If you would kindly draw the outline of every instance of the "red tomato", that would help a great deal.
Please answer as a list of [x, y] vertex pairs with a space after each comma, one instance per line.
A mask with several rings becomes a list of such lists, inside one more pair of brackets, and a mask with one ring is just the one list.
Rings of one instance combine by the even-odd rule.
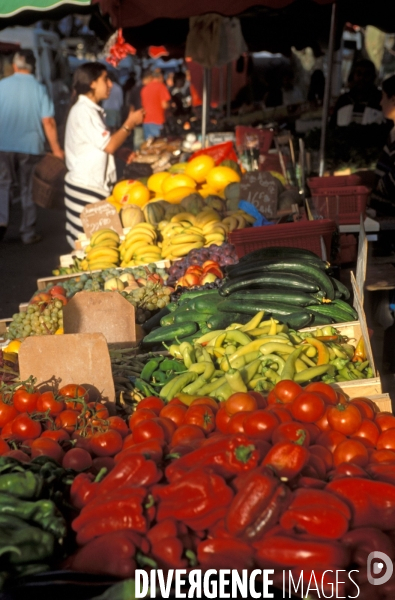
[[13, 421], [8, 421], [10, 422], [6, 423], [2, 429], [1, 433], [1, 437], [6, 440], [9, 439], [15, 439], [15, 437], [12, 432], [12, 425]]
[[30, 462], [30, 457], [24, 452], [20, 450], [12, 450], [2, 455], [4, 456], [11, 457], [21, 462], [28, 463]]
[[8, 404], [0, 400], [0, 429], [2, 429], [6, 424], [10, 422], [18, 415], [18, 411], [16, 409], [12, 404]]
[[323, 431], [327, 431], [331, 430], [331, 428], [327, 419], [328, 407], [325, 412], [321, 418], [315, 422], [315, 425], [319, 428], [321, 432]]
[[109, 416], [109, 412], [107, 408], [103, 404], [99, 402], [89, 402], [87, 405], [88, 409], [85, 414], [85, 419], [90, 419], [92, 424], [95, 425], [100, 426], [100, 420], [107, 420]]
[[229, 415], [224, 407], [223, 407], [218, 410], [218, 411], [216, 415], [215, 420], [216, 429], [225, 434], [227, 430], [227, 426], [231, 418], [231, 416]]
[[114, 456], [122, 450], [123, 444], [123, 440], [121, 435], [117, 431], [112, 429], [108, 429], [107, 431], [103, 432], [94, 433], [90, 438], [90, 447], [93, 453], [97, 456]]
[[310, 444], [315, 444], [317, 440], [321, 434], [321, 431], [315, 424], [311, 423], [303, 423], [303, 429], [307, 430], [309, 432], [310, 438]]
[[244, 430], [246, 435], [248, 436], [270, 441], [272, 437], [273, 432], [279, 424], [279, 420], [275, 413], [270, 412], [267, 410], [257, 410], [246, 417], [244, 421]]
[[350, 403], [346, 405], [339, 404], [335, 406], [331, 406], [328, 408], [327, 415], [328, 421], [332, 429], [346, 435], [352, 435], [360, 428], [362, 421], [362, 417], [358, 408]]
[[333, 471], [329, 475], [329, 479], [333, 480], [345, 477], [349, 477], [368, 478], [367, 472], [361, 467], [353, 463], [349, 463], [343, 462]]
[[60, 429], [65, 429], [68, 433], [72, 433], [76, 428], [78, 419], [80, 412], [73, 410], [67, 409], [63, 411], [56, 417], [55, 422], [56, 426]]
[[229, 415], [232, 415], [242, 411], [251, 412], [257, 410], [257, 403], [254, 397], [247, 393], [240, 392], [236, 392], [227, 399], [224, 404], [225, 408]]
[[165, 403], [159, 398], [153, 396], [142, 399], [137, 405], [136, 410], [137, 411], [138, 411], [144, 408], [144, 409], [148, 409], [154, 411], [158, 416], [162, 409], [165, 405]]
[[219, 410], [220, 406], [218, 402], [212, 398], [208, 397], [201, 397], [192, 401], [191, 405], [190, 406], [202, 405], [206, 405], [210, 407], [213, 411], [215, 414]]
[[265, 409], [268, 405], [267, 397], [261, 393], [260, 392], [252, 391], [247, 392], [253, 397], [254, 397], [257, 403], [257, 408], [260, 409]]
[[303, 392], [297, 396], [290, 405], [289, 409], [295, 420], [308, 423], [312, 423], [319, 419], [324, 415], [326, 406], [324, 400], [317, 394], [310, 392]]
[[307, 429], [302, 426], [301, 424], [293, 422], [285, 422], [287, 423], [282, 423], [273, 431], [272, 438], [272, 443], [275, 444], [286, 441], [301, 442], [303, 446], [309, 446], [310, 440], [310, 435]]
[[89, 452], [81, 448], [72, 448], [65, 454], [62, 463], [63, 468], [68, 469], [72, 469], [76, 471], [84, 471], [88, 469], [92, 466], [92, 458]]
[[10, 448], [6, 441], [2, 439], [0, 439], [0, 456], [1, 456], [10, 451]]
[[165, 433], [165, 438], [166, 442], [170, 442], [171, 439], [173, 435], [177, 428], [176, 424], [173, 421], [166, 417], [157, 417], [156, 421], [163, 429]]
[[284, 380], [277, 383], [272, 391], [276, 398], [285, 404], [293, 402], [297, 396], [303, 392], [303, 388], [298, 384], [290, 380]]
[[41, 438], [44, 438], [51, 439], [57, 442], [66, 441], [70, 439], [68, 432], [63, 429], [58, 429], [52, 430], [48, 429], [41, 434]]
[[212, 432], [215, 428], [215, 418], [213, 410], [209, 406], [205, 405], [197, 405], [189, 407], [187, 411], [184, 418], [184, 424], [191, 424], [196, 425], [200, 427], [207, 433]]
[[83, 387], [76, 384], [69, 384], [64, 386], [59, 390], [59, 394], [62, 398], [73, 399], [81, 399], [78, 401], [74, 402], [71, 400], [65, 400], [66, 407], [67, 409], [81, 411], [83, 406], [82, 401], [88, 402], [89, 394], [87, 390]]
[[[90, 441], [90, 436], [83, 434], [85, 435], [81, 435], [81, 431], [76, 430], [78, 431], [74, 431], [71, 435], [71, 438], [74, 442], [75, 443], [74, 447], [77, 448], [83, 449], [90, 453], [91, 452]], [[92, 432], [89, 433], [92, 434]]]
[[325, 447], [321, 445], [311, 445], [309, 448], [310, 453], [314, 455], [319, 457], [324, 463], [327, 471], [331, 469], [333, 466], [333, 460], [332, 453]]
[[68, 301], [67, 302], [67, 298], [63, 295], [59, 294], [53, 294], [52, 298], [55, 300], [60, 300], [64, 306], [65, 305], [66, 305]]
[[130, 432], [127, 423], [121, 417], [117, 416], [112, 416], [107, 419], [107, 420], [109, 428], [118, 431], [122, 438], [124, 438], [129, 435]]
[[267, 409], [269, 411], [274, 414], [275, 414], [279, 421], [279, 422], [283, 423], [292, 421], [292, 416], [289, 410], [283, 406], [279, 405], [280, 404], [276, 404], [274, 405], [269, 405]]
[[377, 450], [372, 453], [370, 457], [370, 462], [375, 463], [386, 462], [390, 462], [388, 463], [394, 462], [395, 464], [395, 450], [390, 450], [384, 449], [382, 450]]
[[179, 405], [186, 406], [184, 402], [182, 402], [178, 397], [174, 398], [167, 403], [166, 402], [166, 406], [171, 405], [175, 405], [173, 404]]
[[141, 410], [137, 410], [130, 416], [129, 421], [129, 427], [132, 432], [134, 428], [138, 424], [143, 421], [157, 418], [157, 416], [156, 412], [150, 409], [139, 409]]
[[377, 450], [381, 450], [385, 449], [390, 450], [394, 450], [395, 452], [395, 430], [393, 429], [388, 429], [380, 434], [379, 438], [378, 438], [376, 446]]
[[381, 432], [387, 431], [387, 430], [391, 429], [395, 429], [395, 416], [394, 416], [390, 413], [384, 412], [382, 412], [375, 415], [375, 422]]
[[13, 404], [16, 410], [21, 413], [31, 413], [35, 411], [38, 399], [40, 396], [40, 392], [29, 392], [26, 388], [22, 387], [15, 391], [12, 398]]
[[166, 436], [164, 428], [158, 422], [158, 418], [141, 421], [133, 428], [133, 438], [136, 444], [137, 443], [145, 441], [149, 439], [153, 439], [166, 440]]
[[361, 413], [363, 418], [368, 418], [366, 419], [374, 420], [375, 414], [376, 414], [374, 409], [370, 403], [370, 400], [362, 398], [356, 398], [349, 401], [359, 409]]
[[64, 454], [64, 452], [60, 446], [55, 440], [47, 438], [41, 437], [32, 441], [31, 448], [31, 457], [34, 458], [38, 456], [48, 456], [56, 461], [61, 464]]
[[12, 425], [11, 430], [13, 434], [17, 440], [21, 440], [35, 439], [39, 437], [41, 433], [42, 428], [40, 423], [30, 418], [27, 413], [21, 413], [12, 421]]
[[339, 444], [347, 439], [345, 435], [337, 431], [330, 430], [321, 434], [316, 443], [325, 447], [332, 453], [333, 453], [335, 449]]
[[363, 419], [360, 428], [356, 431], [352, 437], [352, 439], [358, 439], [358, 441], [368, 443], [368, 445], [372, 447], [376, 447], [376, 444], [379, 438], [380, 434], [379, 430], [376, 424], [372, 421], [368, 419]]
[[187, 445], [193, 441], [201, 439], [205, 439], [205, 435], [202, 429], [195, 425], [181, 425], [174, 433], [171, 440], [171, 446]]
[[65, 403], [61, 400], [57, 400], [53, 392], [52, 391], [48, 391], [42, 393], [38, 398], [36, 407], [38, 412], [48, 412], [49, 416], [55, 417], [62, 412], [65, 408]]
[[314, 392], [318, 393], [324, 397], [326, 403], [334, 405], [338, 403], [338, 399], [336, 391], [329, 385], [322, 382], [313, 382], [306, 386], [305, 390], [309, 392]]
[[66, 291], [63, 287], [59, 285], [55, 285], [49, 290], [49, 294], [52, 296], [56, 294], [66, 297]]
[[123, 443], [123, 449], [129, 448], [130, 447], [135, 444], [133, 436], [133, 434], [130, 434], [124, 438]]
[[367, 466], [369, 460], [369, 456], [366, 448], [363, 444], [358, 441], [354, 440], [345, 440], [338, 445], [335, 449], [333, 455], [333, 459], [335, 467], [343, 463], [352, 463], [361, 467]]
[[159, 414], [160, 417], [166, 417], [173, 421], [178, 427], [183, 423], [185, 415], [188, 410], [187, 406], [183, 405], [173, 404], [169, 404], [162, 409]]
[[232, 415], [227, 425], [226, 433], [245, 433], [244, 424], [246, 417], [252, 414], [251, 412], [242, 411]]

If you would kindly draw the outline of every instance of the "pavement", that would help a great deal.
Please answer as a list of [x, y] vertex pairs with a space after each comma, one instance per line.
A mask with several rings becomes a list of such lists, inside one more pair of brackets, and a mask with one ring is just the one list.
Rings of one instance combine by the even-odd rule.
[[51, 275], [53, 270], [59, 265], [59, 256], [70, 252], [70, 247], [66, 240], [65, 233], [65, 211], [38, 208], [37, 232], [44, 237], [40, 242], [30, 245], [24, 245], [21, 241], [19, 235], [19, 228], [21, 217], [20, 203], [11, 206], [11, 220], [4, 239], [0, 243], [0, 318], [8, 318], [18, 311], [19, 303], [28, 302], [37, 289], [37, 279]]

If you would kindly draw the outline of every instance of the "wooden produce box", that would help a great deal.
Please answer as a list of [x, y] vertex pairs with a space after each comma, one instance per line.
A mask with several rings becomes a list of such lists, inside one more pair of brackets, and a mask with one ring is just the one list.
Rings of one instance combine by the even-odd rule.
[[383, 394], [373, 395], [368, 397], [379, 407], [379, 408], [381, 412], [388, 412], [393, 413], [392, 406], [391, 398], [390, 398], [389, 394], [385, 393]]

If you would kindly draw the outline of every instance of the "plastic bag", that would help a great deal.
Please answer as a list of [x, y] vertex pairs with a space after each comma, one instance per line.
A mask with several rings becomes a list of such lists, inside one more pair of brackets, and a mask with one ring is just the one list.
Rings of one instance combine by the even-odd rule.
[[233, 142], [229, 141], [199, 150], [194, 153], [189, 160], [202, 155], [207, 155], [211, 156], [214, 160], [216, 165], [219, 165], [222, 161], [227, 160], [232, 160], [238, 163], [238, 158], [234, 149]]

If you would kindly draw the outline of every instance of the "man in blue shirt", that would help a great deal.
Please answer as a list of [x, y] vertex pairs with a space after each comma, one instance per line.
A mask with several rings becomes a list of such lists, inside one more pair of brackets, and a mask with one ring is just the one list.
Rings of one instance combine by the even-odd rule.
[[9, 221], [9, 211], [12, 186], [19, 185], [22, 208], [22, 220], [20, 231], [23, 244], [32, 244], [42, 239], [35, 231], [36, 209], [32, 196], [33, 170], [45, 151], [45, 137], [53, 153], [58, 158], [64, 159], [64, 154], [59, 144], [52, 100], [49, 97], [44, 86], [38, 83], [34, 76], [35, 66], [35, 58], [32, 50], [19, 50], [15, 55], [13, 61], [14, 74], [0, 81], [0, 241], [4, 235]]

